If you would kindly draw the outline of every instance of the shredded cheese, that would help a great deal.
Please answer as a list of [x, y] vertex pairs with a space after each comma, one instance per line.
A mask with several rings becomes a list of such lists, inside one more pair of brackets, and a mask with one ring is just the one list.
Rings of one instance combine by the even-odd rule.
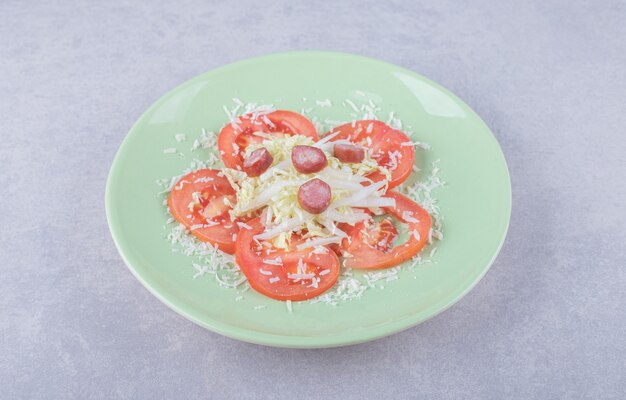
[[243, 222], [238, 221], [237, 224], [241, 230], [242, 229], [252, 230], [252, 227], [249, 225]]
[[263, 259], [263, 263], [270, 265], [282, 266], [283, 264], [283, 262], [280, 256], [277, 257], [273, 259]]
[[350, 99], [346, 99], [345, 103], [349, 105], [354, 111], [358, 113], [360, 111], [354, 103]]
[[415, 142], [407, 141], [409, 142], [405, 142], [401, 143], [401, 146], [406, 147], [412, 147], [414, 146], [424, 150], [428, 150], [430, 149], [430, 145], [426, 143], [420, 142]]
[[411, 223], [417, 223], [420, 221], [414, 217], [413, 218], [413, 213], [410, 211], [403, 211], [402, 215], [402, 219], [406, 222]]
[[331, 107], [332, 105], [332, 104], [331, 100], [327, 99], [321, 101], [320, 100], [316, 100], [316, 105], [320, 107]]

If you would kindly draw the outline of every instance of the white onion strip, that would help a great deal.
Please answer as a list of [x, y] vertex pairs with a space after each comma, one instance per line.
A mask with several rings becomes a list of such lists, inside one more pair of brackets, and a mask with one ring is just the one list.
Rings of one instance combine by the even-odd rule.
[[315, 239], [311, 239], [297, 246], [297, 250], [302, 250], [311, 247], [320, 246], [335, 243], [339, 243], [343, 240], [344, 236], [331, 236], [329, 237], [319, 237]]
[[275, 226], [265, 230], [263, 233], [254, 236], [254, 239], [259, 240], [265, 240], [273, 238], [284, 232], [292, 231], [295, 228], [302, 224], [303, 221], [299, 218], [292, 218], [286, 220]]
[[387, 181], [384, 180], [379, 182], [371, 184], [370, 186], [365, 187], [361, 190], [352, 195], [339, 200], [331, 204], [332, 207], [335, 208], [343, 206], [355, 206], [356, 202], [364, 199], [375, 193], [386, 185], [387, 185]]
[[368, 207], [366, 208], [375, 207], [391, 207], [395, 208], [396, 204], [395, 199], [387, 197], [381, 197], [379, 198], [363, 199], [355, 202], [350, 205], [353, 207]]

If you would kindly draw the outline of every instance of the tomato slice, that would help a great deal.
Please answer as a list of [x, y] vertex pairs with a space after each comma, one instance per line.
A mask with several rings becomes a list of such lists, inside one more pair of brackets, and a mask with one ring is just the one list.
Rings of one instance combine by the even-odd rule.
[[369, 226], [364, 222], [357, 223], [348, 233], [350, 237], [342, 243], [344, 251], [348, 253], [345, 262], [345, 266], [357, 269], [380, 269], [394, 266], [415, 256], [424, 247], [428, 240], [428, 236], [431, 224], [431, 219], [428, 213], [416, 203], [405, 196], [395, 192], [390, 191], [384, 196], [394, 198], [396, 202], [396, 208], [387, 207], [383, 210], [407, 225], [410, 237], [406, 243], [391, 248], [391, 243], [397, 235], [397, 231], [391, 221], [387, 219]]
[[264, 138], [252, 134], [260, 131], [274, 136], [293, 135], [298, 134], [310, 137], [315, 141], [319, 140], [315, 125], [304, 116], [295, 112], [284, 110], [278, 110], [255, 118], [254, 114], [248, 114], [241, 116], [237, 119], [235, 124], [229, 123], [221, 129], [218, 139], [218, 146], [222, 160], [227, 168], [241, 169], [243, 162], [243, 157], [246, 147], [252, 143], [260, 143]]
[[392, 247], [393, 242], [398, 235], [398, 231], [390, 218], [386, 218], [380, 221], [376, 221], [367, 232], [367, 234], [364, 241], [371, 247], [385, 253], [389, 251]]
[[318, 252], [311, 248], [300, 250], [296, 249], [297, 244], [303, 242], [296, 237], [292, 237], [291, 249], [285, 250], [263, 245], [254, 240], [254, 236], [262, 232], [264, 228], [258, 217], [247, 223], [252, 229], [244, 228], [240, 230], [237, 241], [235, 255], [237, 264], [248, 280], [252, 288], [264, 295], [279, 300], [303, 301], [318, 296], [333, 286], [337, 281], [340, 270], [339, 260], [335, 252], [325, 247], [327, 251], [323, 253]]
[[231, 220], [228, 212], [231, 208], [230, 204], [236, 204], [236, 193], [228, 181], [219, 170], [209, 169], [202, 169], [186, 175], [180, 179], [171, 191], [168, 198], [168, 206], [172, 216], [190, 230], [200, 240], [217, 245], [220, 250], [230, 254], [234, 254], [236, 237], [239, 230], [238, 220]]
[[[407, 179], [411, 173], [414, 161], [414, 146], [402, 145], [411, 141], [403, 132], [392, 128], [388, 125], [380, 121], [374, 120], [361, 120], [353, 123], [348, 123], [332, 129], [329, 133], [341, 132], [330, 141], [334, 141], [342, 139], [348, 140], [363, 147], [370, 149], [372, 158], [377, 161], [379, 165], [388, 168], [391, 174], [391, 179], [389, 184], [389, 188], [396, 187]], [[377, 182], [385, 177], [379, 172], [376, 172], [367, 176]]]

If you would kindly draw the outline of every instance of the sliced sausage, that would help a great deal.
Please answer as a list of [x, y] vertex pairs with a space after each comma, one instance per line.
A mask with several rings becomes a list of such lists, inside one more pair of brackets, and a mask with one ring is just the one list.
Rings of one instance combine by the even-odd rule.
[[321, 149], [315, 147], [303, 145], [298, 145], [293, 147], [291, 154], [292, 163], [297, 171], [303, 173], [312, 173], [320, 171], [327, 166], [328, 162], [324, 153]]
[[326, 210], [330, 204], [331, 200], [331, 188], [327, 183], [317, 178], [315, 178], [301, 185], [298, 192], [298, 200], [301, 207], [306, 211], [312, 214], [319, 214]]
[[347, 163], [358, 163], [362, 162], [365, 156], [365, 151], [363, 147], [357, 145], [345, 143], [337, 143], [333, 145], [334, 156], [341, 161]]
[[263, 147], [255, 150], [244, 160], [243, 169], [246, 174], [251, 177], [256, 177], [260, 175], [270, 167], [273, 161], [273, 158], [267, 149]]

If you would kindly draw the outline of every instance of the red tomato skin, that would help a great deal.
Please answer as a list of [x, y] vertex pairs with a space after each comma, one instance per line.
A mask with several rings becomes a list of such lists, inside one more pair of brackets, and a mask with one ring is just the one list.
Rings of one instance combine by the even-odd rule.
[[[333, 286], [339, 277], [340, 265], [337, 255], [330, 248], [326, 253], [315, 254], [311, 248], [299, 251], [295, 249], [297, 243], [293, 243], [294, 248], [288, 251], [276, 249], [267, 254], [268, 249], [264, 247], [261, 253], [257, 253], [258, 246], [253, 237], [264, 230], [259, 217], [248, 222], [252, 229], [241, 229], [237, 240], [235, 255], [236, 263], [247, 278], [251, 287], [259, 293], [277, 300], [301, 301], [317, 297]], [[300, 258], [317, 272], [320, 281], [317, 288], [309, 287], [309, 280], [304, 283], [289, 283], [288, 273], [293, 273]], [[275, 265], [264, 263], [264, 259], [274, 259], [280, 256], [284, 265]], [[280, 278], [278, 282], [272, 283], [268, 280], [272, 278]], [[318, 274], [323, 270], [329, 270], [323, 275]], [[266, 274], [271, 271], [271, 275]]]
[[251, 143], [260, 143], [264, 138], [252, 134], [258, 131], [269, 133], [274, 133], [278, 135], [289, 135], [300, 134], [311, 138], [315, 141], [319, 140], [314, 124], [304, 116], [296, 112], [285, 110], [277, 110], [265, 115], [266, 118], [260, 117], [253, 121], [252, 114], [248, 114], [238, 117], [235, 122], [235, 127], [231, 121], [221, 129], [217, 142], [221, 158], [226, 167], [241, 170], [243, 163], [243, 155], [246, 147]]
[[[192, 200], [192, 192], [200, 192], [215, 193], [215, 196], [234, 195], [235, 191], [225, 177], [221, 176], [220, 170], [202, 169], [186, 175], [181, 178], [170, 192], [168, 199], [168, 207], [173, 217], [189, 229], [197, 225], [206, 225], [206, 219], [200, 214], [200, 210], [190, 211], [187, 206]], [[198, 228], [191, 230], [192, 234], [202, 241], [216, 245], [220, 250], [234, 255], [236, 236], [240, 230], [236, 222], [240, 220], [231, 221], [226, 211], [214, 220], [220, 224], [214, 226]]]
[[[384, 208], [385, 212], [392, 215], [397, 219], [409, 225], [410, 237], [406, 243], [394, 247], [388, 252], [384, 252], [376, 249], [363, 242], [360, 237], [360, 232], [363, 227], [363, 223], [358, 223], [348, 232], [349, 236], [342, 244], [342, 249], [350, 255], [344, 262], [346, 267], [358, 269], [380, 269], [392, 267], [410, 259], [414, 256], [418, 254], [428, 241], [428, 236], [431, 225], [431, 220], [430, 216], [424, 209], [407, 197], [398, 193], [390, 191], [386, 193], [385, 197], [393, 197], [396, 201], [396, 207], [390, 207]], [[411, 223], [404, 220], [402, 215], [404, 211], [412, 211], [412, 217], [419, 221]], [[415, 228], [419, 234], [419, 240], [411, 233]]]
[[[336, 127], [326, 134], [341, 132], [331, 139], [331, 141], [344, 140], [348, 140], [362, 147], [368, 148], [372, 151], [372, 156], [381, 166], [388, 166], [391, 158], [389, 153], [398, 152], [400, 155], [395, 169], [391, 170], [391, 178], [388, 185], [390, 189], [399, 185], [405, 181], [411, 174], [414, 161], [415, 151], [413, 146], [402, 145], [411, 142], [407, 135], [400, 131], [392, 128], [388, 125], [380, 121], [374, 120], [360, 120]], [[371, 180], [378, 181], [386, 178], [379, 172], [374, 172], [368, 176]]]
[[340, 143], [334, 145], [333, 150], [333, 155], [342, 162], [347, 163], [358, 163], [362, 162], [365, 156], [365, 152], [362, 146], [355, 145], [351, 144]]

